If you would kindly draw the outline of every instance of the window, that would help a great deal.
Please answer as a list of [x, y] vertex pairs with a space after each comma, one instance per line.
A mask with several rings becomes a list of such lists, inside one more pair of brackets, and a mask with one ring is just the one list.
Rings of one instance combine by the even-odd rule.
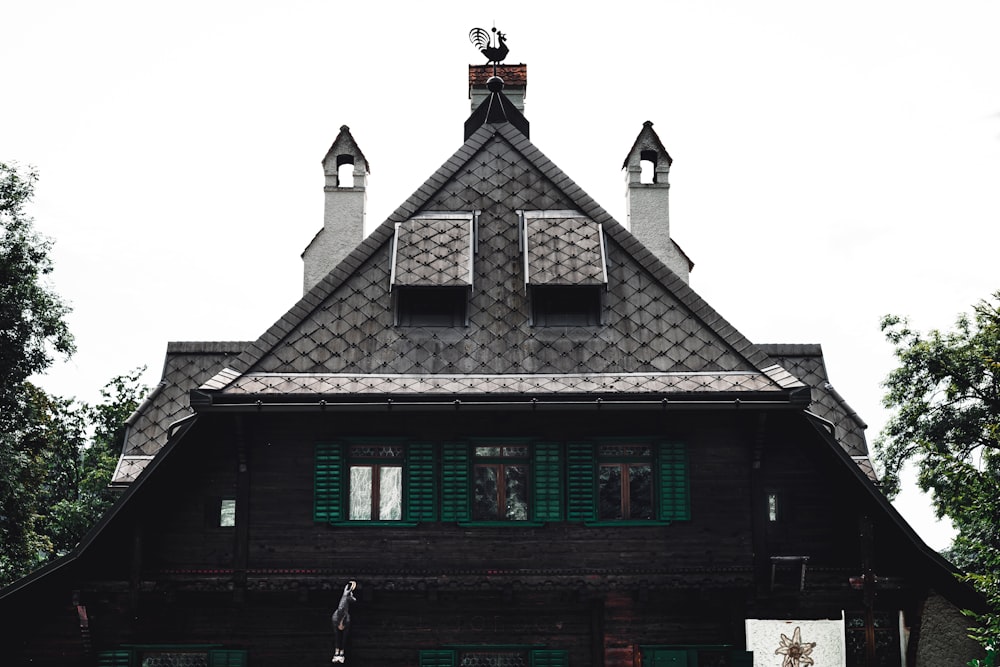
[[652, 667], [753, 667], [753, 653], [734, 648], [730, 646], [672, 646], [666, 647], [640, 646], [642, 664]]
[[314, 521], [332, 523], [365, 521], [395, 523], [429, 521], [437, 519], [438, 486], [435, 475], [434, 449], [431, 443], [415, 442], [337, 442], [319, 443], [315, 446], [314, 477]]
[[528, 445], [490, 445], [474, 447], [472, 519], [476, 521], [502, 520], [525, 521], [529, 518], [528, 490], [529, 484]]
[[686, 451], [682, 444], [649, 442], [570, 443], [567, 447], [567, 518], [571, 521], [664, 522], [690, 519], [690, 507]]
[[247, 652], [243, 650], [230, 650], [201, 646], [125, 646], [118, 650], [97, 653], [97, 667], [181, 667], [244, 667], [247, 663]]
[[349, 510], [349, 520], [383, 520], [396, 521], [402, 519], [402, 463], [404, 452], [402, 445], [352, 445], [350, 449]]
[[597, 286], [533, 286], [531, 290], [532, 326], [598, 326], [601, 322], [601, 288]]
[[390, 285], [395, 305], [397, 326], [464, 326], [467, 322], [467, 306], [473, 282], [473, 264], [476, 247], [476, 228], [477, 212], [423, 212], [405, 221], [396, 223], [391, 252]]
[[623, 520], [628, 519], [645, 520], [654, 519], [652, 448], [648, 445], [598, 445], [598, 518], [602, 520]]
[[567, 210], [520, 211], [525, 285], [531, 300], [533, 326], [594, 326], [601, 324], [601, 291], [607, 287], [607, 265], [602, 226], [579, 212]]
[[466, 647], [451, 649], [421, 650], [419, 654], [419, 667], [568, 667], [568, 652], [564, 650], [537, 649], [528, 647], [523, 648], [506, 646], [502, 647], [484, 646], [480, 647]]
[[480, 441], [475, 443], [451, 442], [441, 444], [441, 520], [452, 522], [497, 522], [509, 525], [523, 525], [527, 522], [561, 521], [563, 517], [563, 493], [561, 464], [562, 448], [559, 443], [516, 441], [495, 442]]
[[465, 326], [467, 322], [467, 306], [470, 289], [461, 287], [401, 287], [395, 290], [396, 306], [396, 322], [398, 326], [451, 327]]
[[780, 520], [781, 516], [780, 495], [776, 492], [769, 492], [767, 495], [767, 503], [768, 521], [771, 523], [776, 523]]
[[236, 500], [233, 498], [223, 498], [220, 503], [219, 522], [219, 527], [235, 527], [236, 511]]

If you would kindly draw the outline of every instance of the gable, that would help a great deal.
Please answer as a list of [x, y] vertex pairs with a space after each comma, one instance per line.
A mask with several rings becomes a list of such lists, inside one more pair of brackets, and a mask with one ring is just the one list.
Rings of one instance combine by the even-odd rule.
[[228, 361], [240, 353], [249, 342], [169, 342], [161, 381], [126, 422], [126, 433], [121, 456], [111, 481], [112, 485], [129, 484], [143, 471], [148, 463], [166, 444], [173, 424], [191, 415], [188, 397], [189, 391], [199, 386], [220, 371]]
[[614, 238], [607, 238], [607, 290], [602, 296], [603, 325], [590, 327], [540, 327], [531, 325], [530, 293], [526, 290], [518, 211], [579, 211], [580, 207], [503, 134], [496, 131], [460, 164], [452, 166], [453, 174], [433, 192], [413, 214], [478, 212], [472, 291], [469, 298], [468, 327], [395, 327], [390, 289], [392, 237], [383, 233], [380, 242], [352, 273], [298, 320], [266, 352], [245, 369], [248, 373], [397, 374], [649, 373], [758, 372], [758, 368], [698, 316]]

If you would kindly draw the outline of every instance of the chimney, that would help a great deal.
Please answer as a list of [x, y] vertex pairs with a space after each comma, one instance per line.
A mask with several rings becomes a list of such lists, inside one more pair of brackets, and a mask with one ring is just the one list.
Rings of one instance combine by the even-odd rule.
[[[497, 64], [496, 69], [496, 75], [504, 81], [503, 91], [505, 95], [513, 104], [517, 110], [523, 114], [525, 102], [527, 81], [527, 64]], [[486, 99], [490, 96], [491, 92], [487, 87], [488, 80], [494, 76], [494, 65], [473, 65], [469, 64], [469, 98], [471, 102], [471, 109], [474, 113]]]
[[366, 208], [366, 186], [369, 169], [367, 161], [351, 134], [348, 126], [344, 125], [322, 162], [325, 176], [325, 199], [324, 226], [301, 254], [304, 262], [304, 294], [313, 287], [332, 270], [363, 240]]
[[649, 250], [684, 281], [688, 282], [689, 274], [694, 265], [680, 247], [670, 238], [669, 219], [669, 171], [672, 160], [652, 127], [653, 123], [646, 120], [622, 167], [626, 172], [626, 201], [627, 223], [632, 234]]

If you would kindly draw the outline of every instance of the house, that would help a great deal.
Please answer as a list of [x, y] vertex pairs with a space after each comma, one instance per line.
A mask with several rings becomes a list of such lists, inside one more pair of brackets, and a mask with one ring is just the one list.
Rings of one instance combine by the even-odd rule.
[[692, 262], [669, 233], [667, 206], [671, 158], [650, 122], [642, 127], [624, 162], [629, 207], [627, 225], [617, 222], [532, 144], [523, 107], [528, 68], [505, 64], [495, 79], [482, 67], [470, 67], [471, 112], [461, 147], [367, 238], [363, 232], [369, 161], [345, 125], [323, 160], [326, 204], [323, 228], [304, 250], [304, 296], [255, 341], [170, 343], [161, 382], [134, 415], [114, 480], [123, 496], [72, 553], [0, 592], [4, 665], [251, 665], [255, 667], [328, 663], [335, 655], [332, 611], [351, 592], [346, 663], [421, 667], [843, 665], [955, 665], [972, 652], [959, 610], [981, 604], [942, 558], [925, 546], [879, 492], [860, 419], [830, 384], [819, 345], [751, 343], [687, 284]]

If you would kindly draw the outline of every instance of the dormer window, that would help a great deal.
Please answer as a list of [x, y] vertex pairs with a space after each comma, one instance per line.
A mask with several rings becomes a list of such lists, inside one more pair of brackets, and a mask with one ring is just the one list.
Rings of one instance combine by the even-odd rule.
[[396, 225], [392, 248], [390, 286], [395, 306], [397, 326], [463, 326], [467, 324], [467, 306], [473, 282], [473, 260], [475, 252], [475, 231], [476, 213], [422, 213]]
[[532, 322], [533, 326], [595, 326], [601, 323], [602, 294], [607, 284], [606, 254], [602, 226], [578, 211], [522, 211], [521, 216], [521, 236], [526, 290], [531, 300]]

